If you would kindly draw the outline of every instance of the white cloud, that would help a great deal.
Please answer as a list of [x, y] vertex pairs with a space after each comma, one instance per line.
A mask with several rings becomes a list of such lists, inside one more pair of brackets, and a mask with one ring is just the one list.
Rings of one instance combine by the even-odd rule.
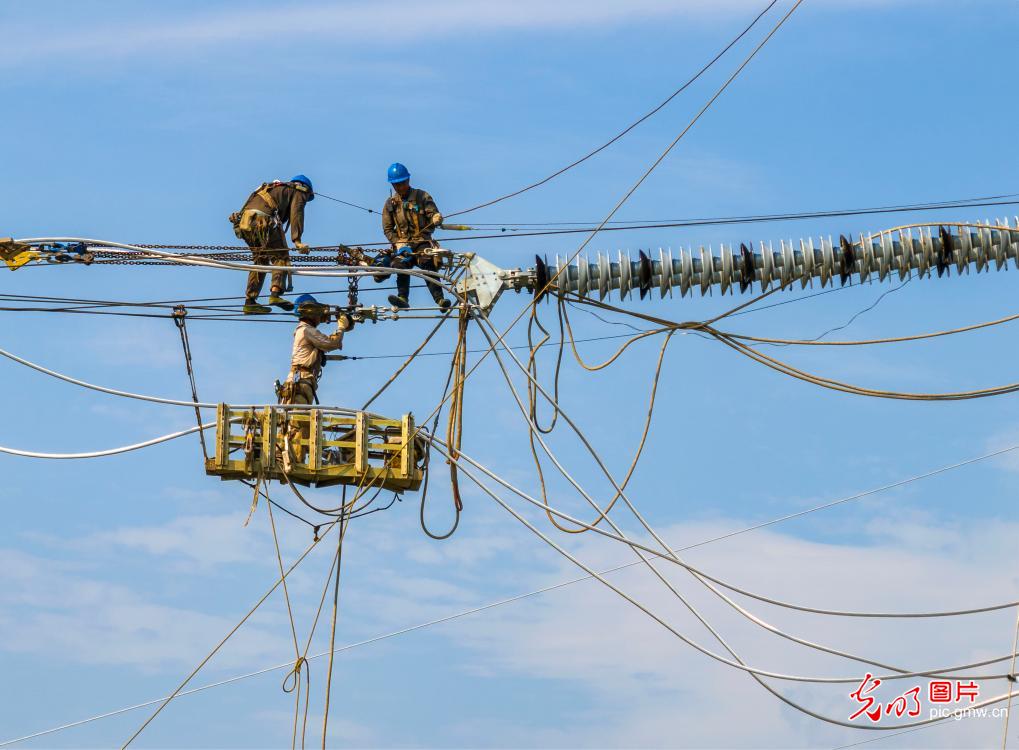
[[[80, 543], [92, 548], [112, 546], [135, 550], [155, 556], [167, 556], [205, 570], [219, 565], [252, 562], [261, 559], [265, 551], [264, 518], [254, 518], [249, 526], [245, 527], [246, 512], [215, 516], [207, 515], [184, 516], [162, 525], [116, 528], [89, 536]], [[263, 516], [262, 501], [258, 513]]]
[[[192, 665], [236, 623], [229, 618], [153, 602], [125, 586], [84, 576], [71, 565], [10, 550], [0, 550], [0, 565], [5, 571], [5, 582], [0, 592], [0, 649], [83, 664], [127, 666], [145, 670]], [[281, 631], [277, 637], [264, 625], [273, 618], [266, 618], [240, 630], [216, 663], [229, 669], [270, 661], [286, 653], [287, 643]]]

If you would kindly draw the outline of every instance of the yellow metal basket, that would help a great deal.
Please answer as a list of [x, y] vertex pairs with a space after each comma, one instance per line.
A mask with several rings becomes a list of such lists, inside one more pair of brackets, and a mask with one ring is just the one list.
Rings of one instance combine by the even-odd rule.
[[225, 480], [266, 478], [322, 487], [341, 484], [401, 491], [418, 489], [423, 481], [427, 442], [416, 433], [413, 417], [408, 414], [399, 419], [385, 419], [362, 412], [342, 414], [319, 409], [291, 410], [280, 407], [266, 407], [261, 410], [232, 408], [225, 404], [218, 404], [215, 452], [205, 463], [206, 473]]

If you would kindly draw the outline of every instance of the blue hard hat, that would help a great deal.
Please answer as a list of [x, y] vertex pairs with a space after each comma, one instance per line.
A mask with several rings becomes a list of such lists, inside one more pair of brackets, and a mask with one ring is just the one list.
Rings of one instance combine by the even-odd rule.
[[304, 305], [317, 305], [319, 304], [312, 294], [300, 294], [294, 301], [294, 314], [300, 318], [301, 312], [301, 307]]
[[300, 183], [306, 186], [310, 194], [308, 199], [309, 201], [314, 199], [314, 189], [311, 180], [306, 176], [302, 174], [299, 174], [291, 178], [290, 182]]
[[387, 178], [389, 183], [393, 184], [403, 182], [409, 180], [410, 174], [406, 166], [401, 163], [397, 162], [390, 165], [387, 172]]

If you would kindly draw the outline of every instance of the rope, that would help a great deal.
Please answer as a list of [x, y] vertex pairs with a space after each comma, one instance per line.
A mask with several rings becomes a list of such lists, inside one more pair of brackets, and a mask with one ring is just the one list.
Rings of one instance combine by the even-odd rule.
[[[554, 383], [554, 395], [550, 397], [545, 391], [541, 393], [553, 407], [553, 420], [548, 431], [541, 429], [536, 422], [536, 392], [541, 389], [536, 377], [536, 369], [533, 365], [535, 354], [547, 338], [547, 332], [538, 321], [538, 327], [546, 333], [546, 338], [532, 348], [526, 369], [521, 366], [512, 352], [508, 350], [510, 355], [528, 378], [529, 420], [529, 446], [535, 466], [541, 492], [547, 506], [548, 502], [544, 471], [534, 443], [536, 438], [541, 441], [534, 428], [543, 433], [550, 432], [561, 411], [558, 406], [558, 383], [559, 369], [557, 365]], [[634, 471], [642, 453], [650, 427], [661, 369], [666, 348], [671, 338], [671, 332], [663, 343], [654, 375], [649, 403], [649, 409], [639, 444], [622, 485], [616, 484], [600, 459], [595, 455], [597, 461], [616, 490], [616, 494], [604, 510], [585, 494], [585, 496], [600, 515], [593, 525], [603, 520], [619, 498], [624, 497], [623, 492]], [[574, 355], [581, 366], [590, 371], [600, 370], [612, 364], [637, 340], [670, 329], [664, 328], [639, 333], [631, 338], [608, 359], [601, 364], [592, 366], [585, 363], [577, 350], [572, 330], [562, 297], [557, 299], [557, 308], [559, 313], [561, 336], [569, 338]], [[747, 308], [778, 290], [774, 289], [757, 296], [715, 317], [710, 322], [715, 322]], [[570, 529], [560, 524], [546, 508], [546, 515], [554, 527], [565, 533], [583, 533], [588, 528]], [[594, 455], [593, 449], [569, 419], [570, 425]], [[531, 320], [537, 321], [536, 308]], [[512, 390], [512, 385], [503, 368], [504, 374]], [[502, 367], [498, 352], [494, 354]], [[579, 491], [584, 492], [566, 475]], [[490, 343], [492, 339], [485, 333]], [[562, 472], [562, 466], [556, 465]], [[548, 451], [542, 441], [543, 448]], [[636, 515], [636, 509], [631, 508]]]
[[[576, 529], [568, 529], [561, 526], [555, 521], [550, 511], [546, 510], [550, 521], [558, 528], [564, 532], [577, 534], [582, 533], [596, 526], [603, 521], [622, 495], [630, 480], [642, 455], [650, 430], [665, 353], [674, 332], [669, 332], [665, 337], [660, 349], [651, 386], [646, 417], [636, 451], [627, 471], [613, 497], [603, 509], [598, 509], [598, 518], [587, 527]], [[547, 496], [545, 492], [544, 484], [542, 484], [542, 496], [547, 505]]]
[[253, 489], [260, 494], [270, 504], [299, 521], [315, 529], [316, 524], [301, 516], [295, 513], [286, 507], [272, 499], [267, 493], [261, 491], [255, 482], [250, 482], [243, 479], [238, 479], [239, 482]]
[[[781, 373], [824, 388], [857, 395], [898, 400], [929, 401], [947, 401], [964, 400], [1010, 394], [1019, 390], [1019, 382], [981, 389], [942, 393], [916, 393], [867, 388], [812, 374], [796, 368], [789, 364], [768, 355], [737, 340], [737, 336], [720, 331], [710, 325], [716, 321], [678, 323], [653, 316], [619, 308], [597, 301], [576, 299], [580, 302], [635, 317], [676, 330], [695, 330], [709, 335], [743, 355]], [[858, 342], [832, 342], [767, 339], [763, 343], [787, 343], [813, 345], [854, 345], [892, 343], [953, 334], [1008, 322], [1019, 316], [1010, 316], [998, 320], [957, 329], [894, 339], [881, 339]]]
[[[296, 744], [296, 735], [301, 693], [300, 686], [301, 669], [303, 664], [303, 660], [299, 648], [295, 621], [287, 584], [284, 575], [284, 569], [277, 531], [271, 504], [267, 502], [266, 506], [270, 523], [278, 564], [283, 585], [284, 600], [286, 605], [295, 651], [295, 660], [291, 674], [294, 676], [295, 710], [292, 749]], [[284, 679], [283, 688], [284, 692], [289, 692], [286, 686], [290, 676]], [[264, 479], [260, 478], [260, 482], [264, 487]]]
[[1019, 382], [975, 390], [940, 393], [915, 393], [866, 388], [811, 374], [768, 356], [755, 349], [739, 344], [723, 335], [716, 338], [740, 353], [776, 371], [823, 388], [858, 395], [897, 400], [926, 401], [946, 401], [965, 400], [1009, 394], [1019, 390]]
[[466, 369], [467, 329], [471, 314], [465, 299], [461, 304], [458, 322], [458, 334], [451, 367], [453, 381], [447, 426], [447, 439], [453, 459], [449, 461], [451, 489], [458, 520], [463, 509], [463, 505], [460, 493], [455, 458], [462, 443], [463, 423], [463, 404]]
[[[428, 493], [430, 473], [430, 452], [426, 452], [423, 463], [424, 481], [422, 489], [419, 513], [419, 520], [422, 531], [430, 538], [437, 541], [442, 541], [451, 537], [457, 530], [461, 516], [461, 511], [457, 509], [454, 502], [454, 520], [449, 530], [441, 535], [430, 530], [425, 519], [425, 512]], [[439, 405], [435, 411], [430, 432], [431, 436], [437, 433], [443, 405], [447, 399], [454, 375], [456, 362], [452, 361], [443, 390]]]
[[588, 160], [621, 139], [638, 126], [656, 114], [701, 77], [750, 31], [775, 5], [778, 0], [772, 0], [748, 25], [705, 65], [657, 106], [629, 125], [610, 139], [587, 154], [538, 181], [512, 192], [471, 207], [448, 214], [447, 218], [466, 214], [502, 202], [545, 184]]
[[334, 582], [329, 662], [328, 663], [322, 735], [322, 748], [325, 750], [326, 746], [334, 660], [335, 656], [335, 643], [336, 627], [338, 616], [339, 590], [341, 572], [343, 541], [349, 523], [345, 515], [340, 518], [340, 527], [336, 555], [336, 568]]
[[[199, 400], [197, 393], [196, 381], [193, 369], [189, 339], [186, 326], [187, 309], [182, 305], [175, 307], [172, 316], [174, 322], [180, 334], [186, 368], [189, 380], [193, 401], [197, 404]], [[204, 459], [208, 462], [209, 456], [203, 430], [198, 431]], [[199, 408], [196, 404], [195, 410], [196, 422], [201, 426], [201, 413]]]
[[[536, 313], [529, 318], [527, 329], [527, 339], [529, 348], [528, 363], [528, 370], [533, 376], [534, 380], [538, 380], [538, 364], [537, 355], [540, 349], [549, 341], [551, 334], [544, 327]], [[553, 410], [548, 427], [544, 428], [540, 426], [537, 414], [536, 394], [532, 383], [529, 379], [527, 383], [530, 415], [530, 422], [543, 434], [549, 434], [554, 430], [558, 420], [558, 412]], [[559, 386], [565, 339], [561, 309], [557, 305], [560, 336], [557, 346], [556, 363], [553, 374], [553, 398], [557, 403], [559, 399]], [[536, 345], [533, 341], [533, 330], [535, 326], [542, 332], [543, 337]], [[540, 475], [541, 471], [540, 463], [537, 467]]]
[[123, 745], [121, 750], [125, 750], [183, 689], [206, 664], [255, 612], [310, 553], [324, 537], [330, 533], [336, 522], [331, 522], [322, 536], [315, 539], [288, 569], [225, 636], [199, 663], [192, 671], [168, 697], [164, 699], [158, 707]]
[[[305, 643], [302, 660], [305, 664], [309, 663], [310, 658], [308, 654], [324, 605], [332, 575], [338, 561], [337, 557], [334, 553], [330, 568], [327, 574], [319, 604]], [[306, 677], [307, 686], [301, 736], [301, 746], [303, 750], [306, 743], [306, 738], [309, 706], [310, 688], [310, 665]]]
[[726, 333], [729, 338], [758, 343], [765, 343], [801, 346], [859, 346], [909, 342], [929, 339], [958, 334], [1009, 323], [1019, 319], [1019, 313], [1001, 318], [958, 328], [898, 337], [862, 340], [834, 341], [787, 339], [782, 339], [759, 337], [740, 334]]

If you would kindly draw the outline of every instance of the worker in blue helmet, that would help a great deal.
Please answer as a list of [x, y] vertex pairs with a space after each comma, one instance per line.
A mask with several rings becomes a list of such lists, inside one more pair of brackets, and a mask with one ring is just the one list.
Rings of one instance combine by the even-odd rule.
[[[379, 265], [402, 269], [419, 268], [426, 271], [438, 272], [438, 263], [435, 255], [428, 251], [439, 246], [432, 239], [432, 234], [442, 223], [443, 218], [431, 196], [426, 191], [410, 187], [410, 172], [401, 162], [391, 164], [387, 171], [387, 178], [392, 187], [393, 193], [385, 202], [382, 212], [382, 229], [391, 246], [379, 259]], [[397, 274], [397, 294], [389, 297], [390, 303], [399, 308], [409, 308], [410, 275]], [[441, 287], [432, 280], [427, 280], [427, 286], [436, 304], [444, 311], [450, 307], [450, 301], [444, 298]], [[386, 278], [387, 274], [379, 274], [374, 277], [379, 281]]]
[[290, 370], [285, 382], [280, 389], [279, 398], [281, 404], [306, 404], [317, 403], [317, 387], [325, 361], [325, 353], [342, 348], [344, 333], [352, 328], [354, 322], [347, 314], [341, 312], [336, 315], [337, 325], [335, 332], [327, 335], [318, 330], [318, 326], [331, 320], [332, 312], [328, 306], [319, 302], [311, 294], [302, 294], [295, 299], [294, 314], [300, 319], [294, 335]]
[[[290, 266], [290, 258], [285, 233], [288, 227], [295, 247], [301, 254], [308, 254], [309, 248], [302, 240], [304, 228], [304, 209], [306, 204], [315, 198], [311, 179], [299, 173], [287, 182], [279, 181], [264, 183], [249, 196], [241, 210], [230, 217], [236, 235], [251, 248], [254, 265]], [[272, 309], [257, 302], [264, 283], [265, 272], [251, 271], [248, 277], [243, 310], [244, 314], [268, 314]], [[288, 274], [281, 270], [272, 272], [268, 304], [288, 311], [293, 309], [293, 304], [283, 296], [288, 289]]]

